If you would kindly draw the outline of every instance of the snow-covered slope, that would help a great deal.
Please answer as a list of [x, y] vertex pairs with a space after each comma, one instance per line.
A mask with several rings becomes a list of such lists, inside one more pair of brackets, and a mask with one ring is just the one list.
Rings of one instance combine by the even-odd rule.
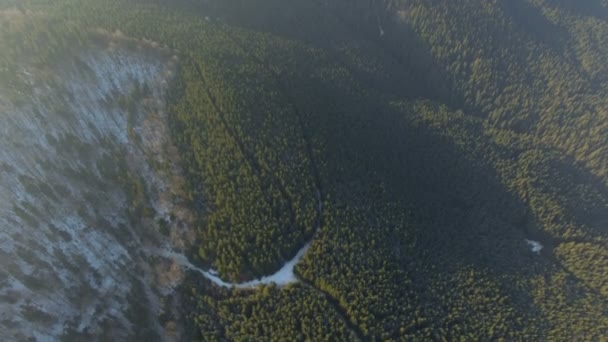
[[157, 220], [175, 215], [169, 188], [173, 165], [162, 153], [169, 147], [163, 99], [167, 82], [176, 59], [166, 52], [142, 42], [138, 48], [127, 48], [108, 39], [107, 43], [80, 52], [78, 56], [67, 56], [55, 66], [42, 68], [23, 65], [16, 71], [31, 90], [17, 98], [0, 91], [0, 341], [22, 340], [32, 337], [42, 340], [72, 337], [85, 340], [89, 336], [129, 339], [135, 336], [163, 336], [162, 328], [155, 317], [159, 309], [154, 267], [144, 252], [147, 245], [160, 243]]

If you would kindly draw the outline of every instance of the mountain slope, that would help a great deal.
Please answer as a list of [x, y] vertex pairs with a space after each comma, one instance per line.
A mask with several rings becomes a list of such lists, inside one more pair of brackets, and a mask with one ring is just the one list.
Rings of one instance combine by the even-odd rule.
[[[185, 202], [196, 214], [187, 226], [197, 234], [189, 259], [204, 270], [215, 269], [225, 281], [242, 282], [273, 273], [310, 241], [310, 248], [295, 269], [299, 283], [280, 288], [271, 285], [247, 290], [220, 287], [191, 271], [179, 287], [186, 339], [215, 340], [285, 339], [338, 340], [450, 340], [454, 339], [509, 340], [600, 340], [608, 334], [607, 243], [608, 193], [606, 175], [606, 93], [604, 65], [607, 23], [602, 2], [536, 1], [326, 1], [86, 1], [63, 0], [50, 5], [33, 2], [23, 5], [57, 19], [67, 40], [73, 27], [117, 29], [136, 39], [151, 39], [178, 55], [179, 63], [166, 95], [170, 138], [180, 155], [186, 181]], [[530, 248], [529, 241], [543, 247], [539, 250]], [[134, 217], [146, 216], [142, 208]]]

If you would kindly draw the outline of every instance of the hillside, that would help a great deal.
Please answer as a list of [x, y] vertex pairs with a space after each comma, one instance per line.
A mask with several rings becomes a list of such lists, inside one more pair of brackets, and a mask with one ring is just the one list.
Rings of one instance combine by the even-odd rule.
[[599, 0], [435, 1], [428, 0], [286, 1], [103, 0], [13, 1], [0, 1], [0, 117], [2, 121], [0, 163], [0, 255], [0, 337], [7, 340], [103, 340], [111, 338], [137, 340], [508, 340], [599, 341], [608, 337], [608, 68], [608, 3]]

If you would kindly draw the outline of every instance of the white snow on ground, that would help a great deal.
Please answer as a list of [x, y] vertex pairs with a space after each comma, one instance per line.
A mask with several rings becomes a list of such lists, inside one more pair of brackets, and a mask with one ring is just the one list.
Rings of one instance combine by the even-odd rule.
[[282, 268], [273, 274], [262, 278], [241, 283], [234, 283], [226, 282], [220, 278], [215, 270], [206, 271], [192, 264], [184, 254], [178, 253], [168, 249], [156, 249], [151, 250], [152, 254], [171, 259], [178, 264], [190, 270], [198, 272], [218, 286], [230, 288], [237, 288], [241, 289], [254, 288], [263, 285], [275, 284], [279, 286], [284, 286], [299, 281], [294, 273], [294, 267], [304, 256], [310, 247], [310, 242], [301, 248], [293, 259], [285, 263]]
[[290, 284], [298, 281], [294, 273], [294, 268], [297, 263], [302, 259], [310, 247], [311, 243], [312, 242], [308, 242], [305, 246], [301, 248], [293, 259], [285, 263], [285, 264], [282, 268], [272, 275], [264, 277], [260, 279], [247, 282], [239, 284], [232, 284], [232, 286], [239, 288], [246, 288], [255, 287], [255, 286], [272, 284], [273, 283], [282, 286]]
[[540, 253], [544, 247], [540, 242], [532, 240], [525, 239], [525, 241], [531, 250], [531, 251], [535, 253], [540, 254]]
[[[148, 84], [153, 98], [163, 98], [164, 89], [162, 83], [168, 57], [151, 57], [142, 52], [96, 47], [77, 56], [67, 57], [53, 69], [42, 71], [28, 65], [18, 71], [33, 88], [23, 100], [10, 99], [0, 90], [0, 240], [0, 279], [8, 279], [0, 282], [0, 340], [58, 340], [70, 334], [100, 334], [108, 332], [99, 325], [105, 320], [112, 322], [112, 336], [120, 340], [126, 340], [134, 328], [126, 314], [136, 276], [140, 234], [130, 222], [127, 211], [129, 198], [117, 180], [105, 179], [102, 168], [115, 169], [119, 156], [134, 157], [145, 152], [129, 146], [127, 114], [118, 104], [118, 96], [128, 94], [135, 84]], [[114, 170], [123, 175], [129, 171], [139, 174], [138, 170]]]

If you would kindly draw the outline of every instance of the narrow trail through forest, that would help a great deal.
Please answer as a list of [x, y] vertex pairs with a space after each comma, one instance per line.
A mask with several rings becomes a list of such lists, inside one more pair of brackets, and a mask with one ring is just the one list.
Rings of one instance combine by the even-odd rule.
[[[310, 172], [313, 178], [315, 185], [318, 204], [316, 225], [312, 239], [298, 254], [295, 258], [275, 274], [279, 274], [285, 269], [287, 265], [291, 265], [291, 273], [293, 274], [293, 268], [305, 254], [323, 224], [323, 196], [321, 178], [314, 154], [310, 136], [306, 132], [303, 118], [290, 91], [294, 87], [288, 79], [284, 78], [280, 73], [272, 68], [258, 57], [250, 53], [232, 36], [228, 35], [232, 42], [257, 63], [264, 67], [274, 78], [279, 88], [285, 90], [284, 95], [297, 120], [300, 131], [304, 140], [309, 161]], [[294, 282], [299, 280], [314, 290], [322, 296], [332, 305], [347, 327], [356, 335], [359, 340], [365, 340], [364, 335], [360, 327], [352, 321], [345, 309], [340, 304], [338, 299], [316, 287], [313, 283], [294, 274], [293, 277]], [[197, 69], [201, 77], [204, 77], [201, 72], [197, 64]], [[262, 279], [272, 279], [273, 275]], [[250, 282], [245, 284], [252, 284]], [[257, 284], [264, 284], [262, 282]]]

